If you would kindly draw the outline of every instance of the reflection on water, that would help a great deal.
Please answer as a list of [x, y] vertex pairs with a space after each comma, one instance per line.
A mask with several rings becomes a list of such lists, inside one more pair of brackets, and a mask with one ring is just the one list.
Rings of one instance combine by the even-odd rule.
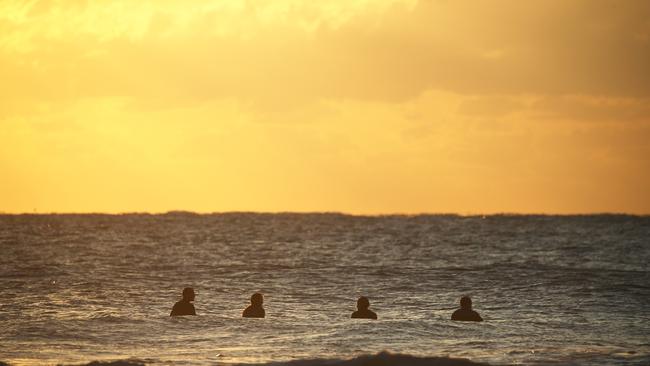
[[[319, 358], [343, 359], [385, 351], [420, 356], [448, 356], [495, 363], [646, 364], [650, 356], [648, 299], [650, 295], [650, 218], [625, 216], [490, 216], [486, 217], [428, 216], [353, 217], [333, 214], [238, 214], [198, 215], [180, 213], [163, 215], [80, 215], [0, 216], [0, 325], [0, 359], [17, 364], [70, 363], [133, 358], [151, 363], [200, 364], [259, 363]], [[189, 286], [196, 290], [196, 317], [169, 318], [168, 314], [183, 288]], [[462, 295], [470, 295], [484, 323], [459, 323], [448, 320]], [[266, 319], [242, 319], [241, 314], [255, 291], [263, 292]], [[380, 320], [349, 319], [359, 296], [367, 295]]]

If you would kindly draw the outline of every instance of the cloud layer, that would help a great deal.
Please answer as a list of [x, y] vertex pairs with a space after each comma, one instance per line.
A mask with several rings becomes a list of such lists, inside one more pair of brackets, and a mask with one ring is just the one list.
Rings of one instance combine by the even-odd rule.
[[394, 212], [581, 212], [604, 211], [650, 212], [650, 143], [650, 3], [642, 0], [508, 1], [385, 1], [283, 1], [273, 2], [221, 1], [188, 3], [182, 1], [98, 2], [76, 1], [10, 1], [0, 4], [0, 165], [7, 178], [0, 184], [1, 210], [101, 211], [228, 210], [331, 210], [365, 213]]

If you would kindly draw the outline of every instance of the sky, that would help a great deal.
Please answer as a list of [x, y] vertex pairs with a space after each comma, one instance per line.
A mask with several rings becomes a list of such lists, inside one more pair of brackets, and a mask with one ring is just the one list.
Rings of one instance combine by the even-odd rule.
[[206, 212], [243, 211], [283, 212], [332, 211], [356, 214], [621, 213], [650, 214], [650, 2], [646, 0], [273, 0], [5, 1], [0, 2], [0, 212], [165, 212], [171, 210]]

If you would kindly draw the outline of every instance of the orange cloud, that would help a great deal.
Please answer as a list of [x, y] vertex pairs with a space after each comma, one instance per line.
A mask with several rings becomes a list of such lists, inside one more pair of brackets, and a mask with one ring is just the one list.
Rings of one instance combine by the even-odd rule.
[[650, 162], [650, 75], [645, 70], [650, 62], [650, 25], [643, 16], [650, 8], [646, 1], [606, 2], [580, 1], [353, 1], [311, 2], [290, 0], [275, 2], [120, 2], [5, 2], [0, 5], [0, 126], [0, 211], [161, 211], [172, 210], [344, 211], [357, 213], [416, 212], [650, 212]]

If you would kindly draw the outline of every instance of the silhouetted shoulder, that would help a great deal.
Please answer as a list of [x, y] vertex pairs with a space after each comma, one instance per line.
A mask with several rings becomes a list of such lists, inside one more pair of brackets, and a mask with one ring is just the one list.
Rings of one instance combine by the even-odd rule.
[[377, 314], [370, 310], [367, 309], [363, 310], [358, 310], [352, 313], [351, 318], [368, 319], [377, 319]]
[[264, 318], [265, 316], [265, 312], [264, 308], [251, 305], [250, 305], [243, 311], [242, 316], [242, 317], [251, 318]]
[[463, 309], [459, 309], [455, 311], [454, 312], [451, 317], [451, 320], [458, 321], [475, 321], [479, 322], [484, 320], [481, 317], [476, 311]]
[[174, 305], [170, 314], [170, 316], [196, 315], [195, 309], [193, 304], [189, 302], [181, 300], [177, 302]]

